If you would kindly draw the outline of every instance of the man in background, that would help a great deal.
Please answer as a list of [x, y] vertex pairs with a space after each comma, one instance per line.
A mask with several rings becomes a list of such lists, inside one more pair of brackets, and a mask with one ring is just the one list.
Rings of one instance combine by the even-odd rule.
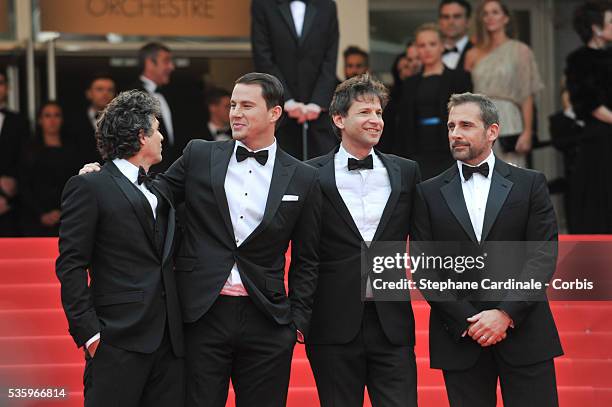
[[345, 79], [349, 79], [355, 76], [361, 75], [367, 73], [369, 69], [369, 57], [367, 52], [360, 48], [356, 46], [350, 46], [345, 49], [343, 53], [344, 63], [344, 73]]
[[231, 94], [226, 89], [218, 88], [213, 88], [207, 92], [206, 101], [209, 119], [204, 130], [204, 139], [217, 141], [232, 140], [231, 130], [229, 125], [230, 99]]
[[417, 74], [420, 72], [422, 65], [418, 55], [418, 52], [415, 45], [413, 41], [409, 41], [406, 46], [406, 58], [408, 63], [409, 69], [408, 67], [409, 75], [407, 76], [412, 76]]
[[442, 31], [445, 50], [442, 59], [445, 66], [451, 69], [456, 69], [463, 70], [466, 52], [474, 45], [469, 40], [468, 33], [469, 21], [471, 14], [471, 4], [465, 0], [442, 0], [439, 6], [439, 14], [438, 21], [441, 33]]

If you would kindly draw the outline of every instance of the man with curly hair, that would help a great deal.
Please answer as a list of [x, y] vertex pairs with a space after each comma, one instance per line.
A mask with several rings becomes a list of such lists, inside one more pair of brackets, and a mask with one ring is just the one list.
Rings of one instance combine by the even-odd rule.
[[60, 253], [56, 265], [56, 272], [61, 284], [62, 303], [68, 320], [69, 331], [78, 347], [83, 347], [85, 354], [84, 390], [85, 406], [181, 406], [183, 401], [183, 343], [182, 320], [173, 269], [173, 249], [175, 218], [171, 192], [152, 184], [147, 172], [152, 165], [160, 162], [163, 136], [159, 131], [159, 102], [144, 92], [132, 90], [120, 94], [107, 106], [97, 124], [97, 142], [99, 150], [106, 163], [99, 172], [72, 177], [65, 186], [62, 198], [59, 244]]

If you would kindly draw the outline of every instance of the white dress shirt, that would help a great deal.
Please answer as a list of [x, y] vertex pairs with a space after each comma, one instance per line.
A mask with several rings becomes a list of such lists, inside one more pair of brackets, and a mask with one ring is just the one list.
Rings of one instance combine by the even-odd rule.
[[376, 231], [391, 192], [391, 188], [387, 169], [375, 153], [371, 151], [373, 159], [373, 170], [363, 169], [348, 171], [348, 158], [356, 158], [347, 152], [341, 144], [335, 156], [335, 168], [336, 186], [356, 225], [364, 241], [371, 242]]
[[290, 7], [295, 27], [298, 37], [301, 37], [302, 33], [305, 14], [306, 8], [306, 4], [302, 1], [290, 1]]
[[456, 43], [455, 47], [457, 48], [458, 52], [447, 52], [443, 54], [442, 59], [445, 66], [451, 69], [456, 69], [461, 55], [463, 51], [467, 45], [469, 40], [467, 35], [460, 40]]
[[[153, 217], [156, 218], [157, 197], [147, 189], [144, 183], [138, 185], [137, 181], [139, 168], [128, 161], [124, 159], [114, 159], [113, 162], [122, 174], [140, 190], [144, 195], [151, 206]], [[100, 333], [97, 333], [88, 340], [85, 345], [87, 350], [91, 344], [100, 338]]]
[[171, 111], [169, 105], [166, 100], [164, 96], [159, 92], [157, 92], [157, 84], [145, 76], [141, 75], [140, 79], [143, 83], [143, 85], [147, 92], [153, 96], [159, 101], [160, 105], [161, 115], [168, 134], [162, 134], [167, 140], [169, 145], [174, 145], [174, 137], [172, 117]]
[[463, 162], [457, 161], [459, 169], [461, 180], [463, 195], [473, 228], [475, 234], [479, 243], [481, 241], [482, 231], [485, 213], [493, 172], [495, 161], [495, 157], [492, 150], [488, 156], [481, 164], [487, 162], [489, 166], [489, 171], [488, 178], [479, 173], [474, 173], [470, 179], [466, 181], [463, 176], [461, 169]]
[[[268, 150], [268, 159], [263, 167], [253, 158], [248, 158], [240, 162], [237, 161], [235, 152], [239, 146], [247, 148], [242, 142], [236, 141], [233, 154], [230, 159], [225, 179], [224, 186], [234, 233], [236, 246], [240, 246], [262, 221], [267, 201], [271, 183], [277, 147], [276, 140], [269, 146], [257, 151]], [[247, 292], [242, 283], [236, 262], [221, 292], [222, 295], [239, 296], [248, 296]]]

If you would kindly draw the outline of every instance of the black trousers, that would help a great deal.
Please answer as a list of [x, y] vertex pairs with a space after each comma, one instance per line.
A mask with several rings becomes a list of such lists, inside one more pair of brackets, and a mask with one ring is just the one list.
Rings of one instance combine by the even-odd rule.
[[554, 363], [553, 359], [526, 366], [513, 366], [508, 364], [497, 354], [493, 348], [485, 348], [482, 352], [480, 357], [475, 365], [467, 370], [457, 371], [443, 371], [450, 407], [495, 407], [497, 382], [499, 378], [503, 401], [505, 407], [558, 407], [558, 398]]
[[320, 401], [322, 407], [363, 407], [364, 391], [366, 385], [373, 407], [398, 407], [417, 406], [417, 384], [415, 355], [413, 346], [399, 346], [391, 344], [382, 330], [374, 303], [366, 303], [361, 329], [355, 339], [346, 344], [318, 345], [307, 344], [306, 351], [314, 374]]
[[159, 348], [151, 354], [147, 354], [129, 351], [115, 347], [101, 340], [93, 359], [86, 355], [86, 362], [84, 376], [84, 387], [85, 407], [106, 407], [110, 406], [121, 407], [179, 407], [184, 405], [184, 367], [183, 358], [179, 358], [174, 355], [169, 338], [166, 332]]
[[285, 406], [287, 397], [292, 355], [296, 340], [296, 329], [289, 325], [279, 325], [260, 311], [248, 297], [219, 296], [209, 311], [196, 322], [185, 325], [187, 387], [186, 405], [192, 407], [224, 407], [227, 399], [230, 377], [235, 391], [236, 406], [253, 407], [261, 406], [266, 407]]

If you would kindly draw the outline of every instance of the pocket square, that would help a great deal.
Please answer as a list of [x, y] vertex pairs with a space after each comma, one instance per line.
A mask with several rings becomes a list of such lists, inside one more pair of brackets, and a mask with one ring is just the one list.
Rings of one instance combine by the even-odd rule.
[[285, 195], [282, 197], [282, 201], [298, 201], [299, 197], [300, 196], [294, 195]]

